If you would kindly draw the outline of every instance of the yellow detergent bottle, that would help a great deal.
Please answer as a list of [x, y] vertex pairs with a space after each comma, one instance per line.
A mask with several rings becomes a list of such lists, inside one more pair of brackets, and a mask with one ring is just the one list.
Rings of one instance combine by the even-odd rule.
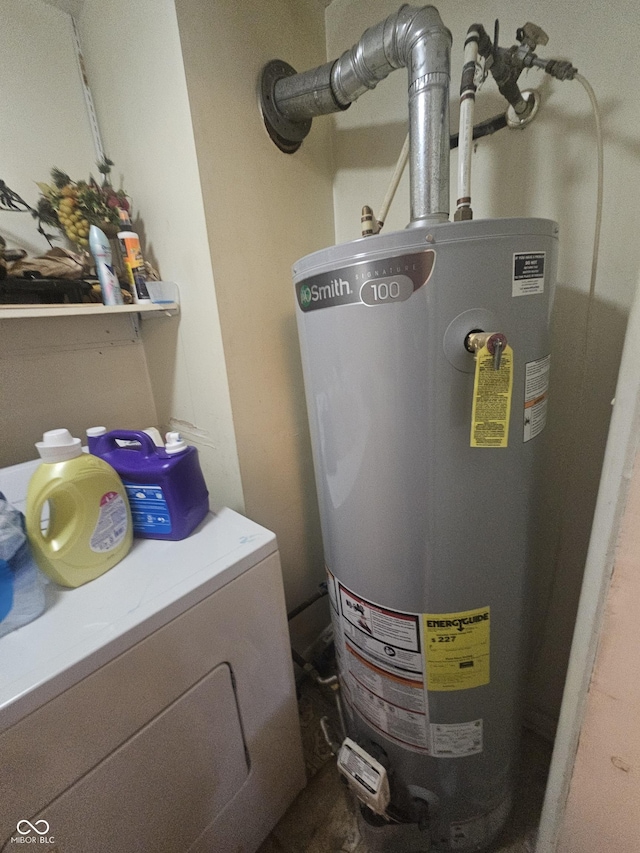
[[[45, 432], [43, 438], [36, 446], [43, 461], [34, 473], [29, 483], [25, 515], [27, 533], [35, 559], [44, 573], [61, 585], [75, 588], [98, 577], [119, 562], [130, 550], [133, 535], [131, 514], [125, 490], [119, 477], [112, 467], [101, 459], [82, 452], [81, 439], [72, 437], [66, 428]], [[48, 523], [43, 521], [48, 504]]]

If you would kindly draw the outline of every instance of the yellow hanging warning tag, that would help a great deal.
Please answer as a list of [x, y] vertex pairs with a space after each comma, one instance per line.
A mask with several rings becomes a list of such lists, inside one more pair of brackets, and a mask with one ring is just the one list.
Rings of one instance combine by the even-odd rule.
[[477, 351], [474, 385], [470, 447], [507, 447], [513, 382], [513, 350], [507, 344], [502, 351], [497, 368], [495, 355], [491, 353], [486, 343]]

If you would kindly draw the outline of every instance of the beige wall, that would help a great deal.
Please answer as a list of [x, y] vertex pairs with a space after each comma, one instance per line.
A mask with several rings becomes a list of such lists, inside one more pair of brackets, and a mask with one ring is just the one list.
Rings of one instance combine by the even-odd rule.
[[[324, 59], [323, 8], [314, 2], [249, 3], [149, 0], [134, 4], [113, 0], [106, 4], [85, 0], [80, 20], [83, 45], [106, 149], [123, 174], [138, 213], [137, 226], [163, 277], [179, 283], [182, 303], [179, 327], [144, 324], [144, 340], [159, 421], [179, 428], [200, 451], [214, 506], [230, 505], [277, 532], [289, 604], [295, 604], [313, 591], [324, 575], [296, 333], [290, 267], [298, 257], [333, 241], [329, 126], [301, 153], [288, 158], [274, 147], [265, 132], [257, 106], [256, 87], [261, 65], [278, 55], [300, 65]], [[300, 633], [301, 645], [313, 635], [324, 618], [317, 614]]]
[[[638, 8], [631, 0], [616, 0], [609, 4], [563, 4], [542, 0], [533, 7], [523, 0], [482, 2], [439, 1], [435, 4], [453, 36], [451, 100], [452, 130], [457, 130], [457, 103], [465, 34], [469, 25], [479, 20], [491, 34], [495, 17], [500, 19], [500, 45], [514, 44], [516, 29], [532, 19], [547, 31], [550, 41], [539, 55], [570, 58], [595, 89], [601, 106], [604, 127], [606, 174], [602, 238], [592, 334], [587, 351], [583, 352], [596, 200], [596, 147], [589, 99], [578, 82], [559, 83], [534, 70], [525, 74], [523, 86], [540, 87], [544, 101], [538, 119], [525, 131], [506, 131], [478, 142], [473, 159], [473, 205], [475, 217], [542, 216], [560, 223], [560, 257], [552, 345], [551, 407], [545, 439], [548, 443], [544, 495], [545, 523], [535, 590], [535, 657], [530, 676], [529, 717], [550, 733], [558, 713], [625, 326], [640, 257], [636, 231], [635, 200], [640, 184], [637, 160], [640, 119], [632, 98], [625, 97], [620, 80], [639, 71], [635, 41]], [[407, 129], [406, 74], [399, 70], [335, 119], [336, 172], [334, 198], [337, 240], [342, 241], [358, 236], [361, 204], [379, 209]], [[356, 41], [365, 29], [399, 8], [395, 0], [335, 0], [327, 9], [328, 56], [334, 58]], [[478, 94], [476, 121], [504, 111], [504, 103], [490, 79]], [[402, 229], [408, 221], [408, 184], [405, 176], [387, 222], [387, 230]], [[451, 152], [451, 197], [455, 203], [457, 156]], [[579, 390], [583, 365], [586, 369], [585, 406], [580, 409]]]
[[36, 319], [2, 320], [0, 315], [0, 429], [3, 439], [0, 443], [0, 467], [36, 458], [35, 442], [41, 440], [43, 431], [63, 427], [84, 440], [87, 427], [102, 424], [108, 428], [137, 428], [144, 424], [156, 424], [156, 410], [148, 375], [144, 348], [130, 316], [89, 317], [85, 316]]
[[558, 853], [583, 853], [588, 850], [633, 853], [638, 849], [640, 837], [640, 681], [637, 664], [637, 638], [640, 619], [640, 456], [636, 456], [625, 509], [619, 531], [611, 583], [606, 602], [599, 647], [588, 696], [563, 824], [557, 848]]
[[[89, 425], [103, 424], [110, 428], [139, 426], [156, 423], [156, 409], [148, 375], [145, 351], [136, 327], [128, 316], [3, 320], [0, 316], [0, 465], [10, 465], [36, 457], [35, 443], [46, 429], [65, 427], [81, 438]], [[49, 182], [51, 167], [56, 166], [78, 179], [95, 171], [95, 154], [76, 61], [70, 18], [63, 12], [38, 0], [0, 0], [0, 104], [2, 115], [0, 122], [1, 178], [33, 207], [38, 199], [37, 181]], [[0, 232], [10, 245], [24, 247], [36, 256], [49, 250], [30, 215], [0, 212]]]
[[[324, 574], [298, 348], [290, 267], [298, 257], [333, 242], [330, 124], [325, 124], [299, 155], [285, 156], [273, 146], [263, 127], [255, 96], [259, 71], [266, 61], [279, 55], [300, 67], [324, 60], [324, 4], [309, 0], [265, 4], [220, 2], [154, 0], [136, 2], [88, 0], [76, 3], [81, 41], [106, 152], [115, 161], [114, 182], [122, 180], [134, 203], [134, 223], [149, 259], [181, 289], [180, 319], [143, 322], [140, 342], [127, 317], [98, 328], [81, 319], [57, 326], [48, 321], [21, 321], [22, 348], [9, 336], [0, 357], [12, 361], [3, 381], [3, 408], [9, 437], [4, 465], [30, 457], [44, 427], [70, 425], [79, 433], [91, 424], [175, 427], [198, 448], [214, 508], [228, 504], [274, 530], [278, 536], [290, 606], [314, 591]], [[66, 121], [82, 155], [72, 156], [75, 146], [43, 147], [40, 161], [24, 165], [20, 179], [45, 178], [52, 161], [78, 178], [93, 170], [95, 158], [70, 43], [70, 23], [62, 11], [37, 1], [3, 2], [16, 20], [4, 29], [9, 49], [19, 32], [31, 33], [31, 46], [46, 72], [47, 21], [51, 18], [64, 36], [64, 76], [53, 70], [55, 96], [45, 95], [54, 106], [60, 100], [74, 116]], [[327, 619], [318, 606], [305, 626], [295, 623], [301, 649]], [[55, 350], [55, 380], [42, 368], [48, 335]], [[25, 385], [29, 388], [29, 406], [12, 401]], [[27, 417], [33, 436], [26, 435], [15, 414]], [[37, 47], [37, 20], [44, 22], [42, 48]], [[24, 340], [32, 331], [40, 338], [38, 347]], [[35, 137], [29, 136], [20, 145], [29, 152]], [[53, 413], [62, 422], [48, 423]]]
[[640, 831], [637, 805], [639, 789], [637, 766], [640, 755], [640, 695], [637, 682], [637, 625], [639, 609], [638, 558], [638, 517], [640, 513], [640, 378], [636, 344], [640, 330], [640, 293], [638, 289], [630, 312], [585, 570], [563, 701], [538, 834], [537, 853], [580, 853], [584, 850], [636, 851]]
[[178, 283], [181, 301], [180, 321], [143, 324], [143, 335], [149, 372], [161, 427], [179, 429], [189, 442], [197, 446], [214, 509], [226, 505], [242, 511], [244, 506], [213, 275], [175, 8], [172, 0], [142, 0], [132, 3], [121, 0], [85, 0], [79, 20], [82, 44], [107, 156], [115, 162], [115, 180], [122, 178], [134, 204], [134, 225], [138, 229], [147, 257], [155, 263], [164, 279]]
[[[36, 205], [39, 192], [35, 182], [49, 182], [51, 167], [56, 166], [74, 175], [86, 177], [95, 167], [92, 139], [78, 71], [70, 18], [67, 14], [38, 0], [0, 0], [0, 106], [2, 118], [0, 122], [0, 178], [32, 206]], [[31, 215], [0, 212], [0, 232], [10, 245], [23, 247], [36, 254], [48, 250], [48, 243], [38, 234]]]
[[325, 61], [323, 8], [312, 0], [279, 0], [238, 3], [234, 0], [177, 0], [177, 8], [226, 362], [246, 513], [278, 534], [287, 596], [290, 605], [310, 594], [324, 576], [295, 318], [290, 266], [297, 258], [334, 241], [331, 205], [332, 171], [329, 124], [319, 125], [315, 135], [295, 155], [285, 155], [272, 144], [264, 128], [256, 101], [259, 71], [268, 60], [281, 57], [299, 69]]

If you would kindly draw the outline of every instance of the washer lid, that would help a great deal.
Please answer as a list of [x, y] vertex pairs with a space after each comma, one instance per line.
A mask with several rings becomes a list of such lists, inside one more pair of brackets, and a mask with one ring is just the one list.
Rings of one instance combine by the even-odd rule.
[[[275, 534], [226, 507], [216, 514], [210, 513], [190, 536], [180, 542], [134, 539], [132, 550], [121, 562], [96, 579], [75, 589], [65, 589], [52, 582], [47, 586], [47, 609], [32, 622], [0, 639], [0, 732], [131, 647], [148, 635], [230, 582], [277, 550]], [[13, 505], [24, 512], [28, 482], [40, 459], [0, 470], [0, 490]]]

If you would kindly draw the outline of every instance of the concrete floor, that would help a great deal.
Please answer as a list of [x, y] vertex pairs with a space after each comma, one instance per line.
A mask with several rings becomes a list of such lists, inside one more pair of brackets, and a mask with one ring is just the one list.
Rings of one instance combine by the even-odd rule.
[[[334, 709], [331, 697], [320, 694], [316, 686], [306, 684], [301, 691], [299, 702], [303, 744], [309, 782], [257, 853], [374, 853], [363, 837], [357, 818], [357, 807], [338, 774], [334, 759], [324, 740], [319, 724], [319, 718], [324, 715], [334, 718]], [[533, 853], [552, 749], [550, 744], [529, 730], [524, 730], [521, 769], [514, 800], [514, 808], [498, 841], [491, 849], [491, 853]]]

